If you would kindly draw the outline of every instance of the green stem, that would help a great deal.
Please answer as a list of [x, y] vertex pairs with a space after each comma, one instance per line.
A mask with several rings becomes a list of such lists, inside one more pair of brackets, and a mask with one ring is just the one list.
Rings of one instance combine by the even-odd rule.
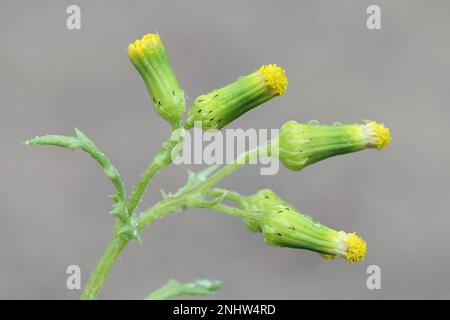
[[210, 189], [222, 180], [231, 174], [238, 169], [242, 167], [247, 164], [258, 156], [260, 152], [258, 148], [256, 148], [249, 151], [243, 153], [233, 162], [223, 167], [209, 178], [202, 183], [198, 185], [195, 189], [190, 192], [192, 193], [202, 193]]
[[[117, 258], [126, 246], [130, 240], [126, 236], [122, 236], [115, 234], [113, 238], [110, 242], [93, 272], [91, 274], [83, 292], [80, 298], [85, 300], [94, 299], [96, 298], [104, 283], [104, 282]], [[173, 198], [168, 198], [160, 201], [140, 216], [137, 220], [137, 227], [139, 231], [150, 225], [157, 219], [179, 208], [183, 207], [187, 200], [187, 197], [177, 197]]]
[[251, 219], [256, 217], [248, 211], [233, 207], [220, 204], [215, 205], [209, 208], [218, 212], [225, 213], [230, 215], [237, 216], [243, 218], [249, 218]]
[[240, 205], [242, 202], [242, 195], [241, 195], [237, 192], [225, 189], [219, 188], [215, 188], [209, 190], [205, 192], [206, 195], [210, 197], [219, 197], [226, 193], [225, 199]]
[[106, 249], [104, 253], [100, 259], [95, 269], [91, 274], [83, 292], [80, 297], [83, 300], [88, 300], [95, 299], [99, 292], [102, 287], [105, 280], [111, 270], [112, 266], [129, 241], [129, 239], [125, 236], [119, 236], [115, 234]]
[[157, 290], [146, 297], [146, 300], [167, 300], [171, 298], [179, 296], [183, 294], [183, 289], [182, 284], [175, 280], [169, 280], [165, 285]]
[[169, 279], [164, 286], [158, 289], [146, 297], [146, 300], [165, 300], [181, 296], [206, 296], [211, 294], [223, 287], [223, 283], [220, 281], [212, 280], [205, 278], [199, 278], [191, 282], [180, 282], [174, 279]]
[[173, 197], [162, 200], [155, 204], [155, 205], [144, 212], [137, 218], [136, 228], [140, 231], [146, 227], [152, 224], [157, 219], [162, 217], [171, 212], [182, 209], [185, 209], [188, 201], [188, 194], [177, 197]]
[[132, 215], [143, 195], [148, 185], [153, 177], [160, 171], [172, 163], [172, 152], [174, 148], [181, 142], [170, 139], [164, 143], [159, 151], [144, 173], [135, 187], [128, 201], [128, 205], [127, 207], [129, 215]]
[[[175, 196], [169, 197], [160, 201], [136, 218], [136, 226], [139, 231], [150, 225], [156, 220], [171, 212], [176, 210], [185, 209], [189, 201], [190, 197], [206, 192], [223, 179], [259, 155], [259, 149], [254, 149], [240, 155], [234, 162], [225, 166], [209, 178], [192, 189]], [[127, 237], [115, 234], [96, 267], [92, 272], [80, 299], [95, 299], [100, 291], [107, 276], [111, 270], [112, 266], [129, 241]], [[163, 146], [161, 150], [144, 175], [134, 190], [129, 202], [129, 213], [132, 213], [144, 192], [147, 185], [154, 174], [166, 166], [171, 163], [171, 152], [178, 142], [174, 141], [168, 141]], [[239, 216], [244, 216], [244, 211], [238, 209], [220, 205], [216, 205], [216, 210]], [[237, 193], [231, 193], [228, 199], [236, 199]], [[157, 160], [156, 158], [162, 158], [162, 160]], [[170, 157], [168, 162], [167, 156]]]

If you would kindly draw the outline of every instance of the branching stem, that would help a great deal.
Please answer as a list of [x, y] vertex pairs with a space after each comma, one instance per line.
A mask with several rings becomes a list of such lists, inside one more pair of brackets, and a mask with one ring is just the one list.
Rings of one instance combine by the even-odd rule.
[[[151, 224], [158, 219], [174, 211], [184, 210], [191, 203], [190, 199], [198, 197], [200, 195], [214, 195], [219, 196], [227, 191], [226, 199], [234, 202], [238, 201], [239, 194], [235, 192], [218, 189], [209, 190], [226, 177], [252, 160], [260, 153], [260, 149], [253, 149], [240, 155], [234, 162], [225, 166], [205, 180], [192, 187], [174, 196], [170, 196], [160, 201], [137, 217], [136, 220], [136, 228], [140, 231]], [[91, 274], [89, 279], [81, 296], [82, 299], [95, 299], [102, 287], [105, 280], [117, 258], [129, 242], [129, 238], [119, 235], [115, 233], [95, 269]], [[168, 141], [163, 147], [140, 180], [135, 189], [128, 204], [129, 212], [133, 212], [136, 206], [144, 192], [147, 185], [156, 172], [170, 164], [171, 160], [166, 160], [176, 145], [173, 141]], [[218, 204], [211, 207], [214, 210], [241, 217], [248, 217], [248, 213], [240, 209]]]

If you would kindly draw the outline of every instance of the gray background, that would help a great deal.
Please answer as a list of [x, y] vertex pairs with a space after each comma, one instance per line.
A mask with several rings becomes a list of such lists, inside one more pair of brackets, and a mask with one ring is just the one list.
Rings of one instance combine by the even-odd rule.
[[[72, 134], [75, 126], [84, 131], [113, 160], [129, 190], [169, 132], [168, 127], [155, 113], [140, 77], [129, 62], [126, 50], [128, 43], [148, 32], [160, 32], [175, 70], [191, 102], [198, 95], [225, 84], [269, 62], [285, 66], [290, 82], [288, 93], [243, 116], [230, 126], [236, 128], [276, 128], [288, 120], [331, 122], [357, 122], [364, 119], [380, 120], [392, 129], [393, 142], [385, 152], [367, 151], [327, 160], [296, 174], [282, 167], [277, 176], [260, 176], [257, 166], [247, 167], [221, 184], [249, 194], [263, 187], [271, 187], [300, 210], [337, 229], [356, 230], [369, 242], [366, 261], [352, 266], [343, 260], [326, 261], [313, 252], [267, 247], [259, 234], [248, 233], [238, 219], [197, 209], [166, 217], [142, 233], [144, 246], [133, 243], [127, 248], [109, 278], [99, 298], [142, 298], [171, 277], [186, 281], [201, 275], [223, 280], [226, 286], [214, 298], [289, 298], [450, 298], [449, 157], [450, 1], [257, 1], [2, 1], [0, 5], [0, 139], [0, 298], [77, 298], [80, 292], [65, 289], [66, 267], [71, 264], [81, 265], [83, 284], [111, 236], [113, 220], [107, 213], [112, 202], [106, 196], [114, 191], [95, 163], [82, 153], [48, 147], [30, 148], [20, 144], [28, 138], [45, 133]], [[156, 177], [141, 208], [159, 200], [159, 187], [172, 191], [184, 183], [186, 166], [173, 166]], [[367, 5], [375, 3], [382, 7], [382, 31], [368, 31], [365, 25]], [[82, 31], [66, 30], [66, 7], [74, 2], [82, 8]], [[382, 269], [382, 290], [366, 289], [366, 268], [373, 263]]]

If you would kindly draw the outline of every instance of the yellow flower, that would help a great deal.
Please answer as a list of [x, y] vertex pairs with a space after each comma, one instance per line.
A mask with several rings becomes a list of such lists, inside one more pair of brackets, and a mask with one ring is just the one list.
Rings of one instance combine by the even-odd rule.
[[287, 89], [288, 81], [286, 77], [285, 72], [282, 68], [273, 64], [262, 66], [257, 70], [250, 74], [242, 77], [232, 83], [196, 98], [191, 108], [188, 112], [189, 116], [186, 124], [186, 128], [190, 128], [194, 126], [195, 122], [201, 122], [203, 129], [219, 129], [230, 123], [243, 114], [269, 100], [277, 96], [283, 95]]
[[174, 127], [179, 126], [186, 106], [184, 91], [182, 90], [170, 64], [165, 48], [158, 34], [148, 34], [128, 46], [128, 55], [131, 61], [142, 77], [152, 99], [156, 112]]
[[384, 125], [372, 121], [361, 124], [351, 124], [321, 125], [315, 122], [304, 124], [293, 121], [289, 121], [281, 127], [278, 141], [279, 151], [278, 155], [280, 159], [287, 168], [297, 171], [316, 162], [335, 156], [363, 150], [367, 148], [372, 148], [383, 149], [390, 143], [391, 137], [388, 129]]
[[384, 126], [384, 124], [373, 121], [368, 121], [362, 126], [365, 131], [369, 147], [374, 147], [380, 150], [386, 148], [389, 144], [391, 140], [390, 130]]
[[266, 83], [273, 91], [277, 95], [282, 95], [286, 92], [288, 84], [288, 80], [285, 73], [285, 70], [275, 64], [271, 64], [267, 65], [263, 65], [258, 71], [263, 77]]
[[254, 195], [245, 197], [240, 200], [241, 207], [248, 212], [251, 217], [244, 218], [244, 222], [249, 230], [255, 232], [262, 232], [266, 243], [273, 246], [294, 248], [311, 250], [319, 253], [325, 258], [329, 260], [338, 257], [342, 257], [353, 263], [363, 260], [366, 253], [366, 241], [354, 233], [347, 233], [343, 231], [337, 231], [321, 224], [310, 217], [300, 213], [291, 205], [279, 197], [272, 190], [264, 189]]

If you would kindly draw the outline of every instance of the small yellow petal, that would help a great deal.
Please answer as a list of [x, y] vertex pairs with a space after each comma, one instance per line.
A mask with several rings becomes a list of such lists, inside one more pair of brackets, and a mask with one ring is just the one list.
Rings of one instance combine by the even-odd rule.
[[275, 95], [282, 95], [286, 92], [288, 84], [288, 80], [286, 76], [285, 70], [275, 64], [270, 64], [268, 65], [263, 65], [259, 70], [268, 86], [272, 89]]
[[144, 49], [153, 49], [160, 45], [161, 45], [160, 35], [156, 34], [150, 34], [152, 33], [144, 35], [141, 39], [136, 40], [135, 42], [130, 44], [128, 48], [128, 54], [131, 58], [132, 57], [139, 55]]
[[354, 233], [350, 233], [352, 234], [347, 234], [347, 238], [345, 242], [346, 246], [346, 251], [345, 256], [348, 261], [352, 263], [354, 263], [364, 259], [366, 252], [367, 247], [366, 242], [366, 241]]
[[386, 148], [389, 144], [391, 140], [391, 137], [389, 128], [385, 127], [384, 124], [375, 122], [376, 121], [371, 121], [366, 124], [366, 126], [371, 129], [372, 135], [371, 144], [377, 148], [379, 150]]

